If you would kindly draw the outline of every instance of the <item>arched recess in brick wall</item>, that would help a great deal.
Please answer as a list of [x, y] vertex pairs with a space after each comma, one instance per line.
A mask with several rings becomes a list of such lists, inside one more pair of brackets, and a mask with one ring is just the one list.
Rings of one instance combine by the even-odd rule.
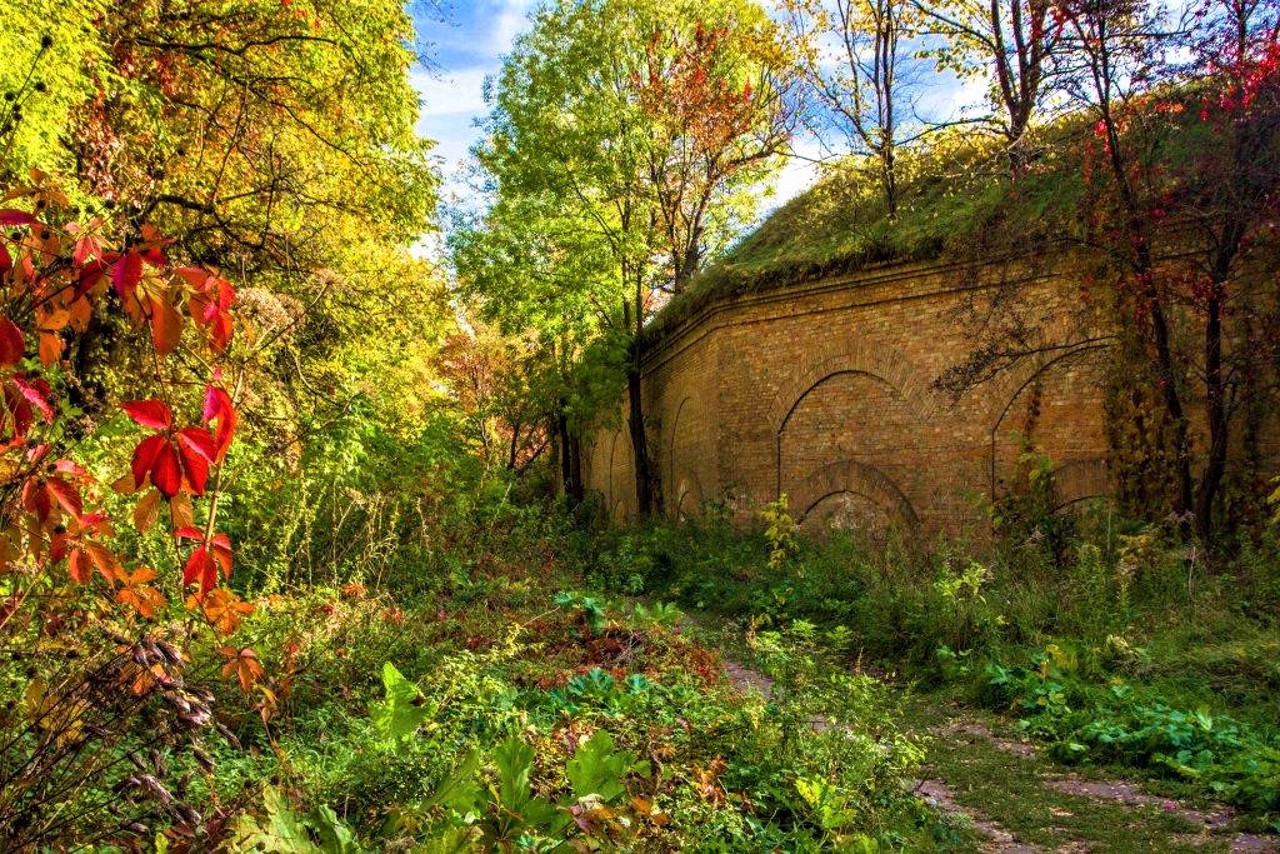
[[[768, 416], [774, 429], [774, 494], [804, 492], [807, 505], [796, 509], [807, 514], [816, 503], [838, 494], [846, 504], [855, 496], [861, 501], [883, 502], [882, 515], [895, 524], [915, 522], [915, 510], [901, 511], [905, 495], [892, 476], [908, 474], [919, 451], [920, 426], [936, 418], [940, 400], [920, 371], [911, 369], [910, 361], [891, 348], [860, 347], [816, 362], [787, 380], [775, 397]], [[812, 483], [822, 483], [838, 474], [850, 475], [850, 484], [831, 483], [823, 494], [812, 495]], [[867, 483], [888, 484], [888, 489], [869, 488]], [[874, 475], [860, 476], [858, 471], [874, 471]]]
[[803, 371], [787, 377], [775, 395], [768, 411], [769, 423], [773, 425], [776, 433], [781, 433], [787, 420], [806, 395], [827, 379], [843, 373], [864, 373], [878, 378], [894, 387], [902, 397], [910, 403], [917, 417], [926, 420], [936, 417], [943, 398], [930, 387], [931, 378], [921, 376], [899, 351], [889, 348], [860, 346], [816, 362]]
[[703, 501], [701, 480], [698, 473], [699, 463], [704, 462], [696, 458], [697, 449], [687, 438], [699, 415], [694, 397], [686, 396], [678, 404], [670, 429], [670, 439], [667, 445], [667, 462], [664, 489], [667, 493], [667, 507], [677, 519], [692, 515]]
[[625, 504], [625, 500], [621, 497], [619, 480], [621, 474], [619, 470], [620, 466], [617, 459], [621, 430], [615, 430], [609, 442], [608, 463], [608, 483], [607, 504], [611, 510], [611, 514], [616, 514], [619, 504]]
[[825, 516], [858, 527], [918, 526], [918, 517], [894, 477], [911, 476], [920, 452], [920, 425], [931, 416], [930, 400], [922, 394], [919, 380], [908, 373], [900, 360], [879, 358], [879, 369], [854, 361], [861, 354], [849, 354], [817, 364], [781, 394], [795, 393], [785, 410], [774, 404], [776, 495], [788, 494], [796, 511], [809, 519]]
[[[1005, 492], [999, 472], [1010, 464], [1022, 451], [1007, 442], [1012, 432], [1023, 432], [1024, 425], [1017, 422], [1018, 415], [1026, 417], [1033, 395], [1042, 396], [1037, 408], [1042, 410], [1060, 403], [1068, 412], [1064, 420], [1069, 430], [1055, 430], [1051, 419], [1046, 425], [1043, 413], [1035, 417], [1030, 438], [1047, 453], [1054, 464], [1055, 485], [1061, 507], [1089, 498], [1111, 494], [1113, 487], [1107, 464], [1103, 426], [1105, 415], [1099, 398], [1095, 411], [1087, 410], [1084, 398], [1091, 389], [1100, 398], [1100, 386], [1087, 377], [1110, 346], [1110, 339], [1100, 339], [1038, 355], [1028, 370], [1004, 377], [993, 387], [988, 442], [988, 494], [994, 500]], [[1073, 394], [1069, 385], [1074, 382], [1078, 387]]]
[[701, 482], [696, 473], [690, 473], [687, 477], [683, 477], [676, 485], [676, 496], [672, 513], [678, 518], [688, 518], [696, 514], [704, 501]]
[[813, 472], [798, 485], [791, 499], [798, 523], [807, 527], [830, 527], [833, 517], [839, 526], [875, 531], [897, 528], [908, 534], [917, 534], [920, 528], [920, 520], [912, 504], [893, 480], [874, 465], [846, 460], [829, 464]]
[[1055, 495], [1057, 503], [1053, 510], [1059, 510], [1083, 501], [1099, 498], [1111, 498], [1114, 494], [1114, 486], [1111, 472], [1106, 460], [1102, 458], [1094, 458], [1071, 461], [1055, 468], [1053, 473]]

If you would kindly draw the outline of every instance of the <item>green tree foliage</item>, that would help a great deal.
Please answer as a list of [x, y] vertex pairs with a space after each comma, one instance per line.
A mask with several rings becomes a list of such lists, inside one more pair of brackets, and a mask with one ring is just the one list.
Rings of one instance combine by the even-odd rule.
[[[453, 235], [454, 260], [469, 291], [485, 299], [481, 310], [509, 330], [532, 326], [555, 345], [547, 350], [570, 362], [593, 346], [627, 375], [629, 420], [639, 512], [647, 514], [658, 496], [650, 471], [644, 415], [639, 390], [641, 334], [663, 291], [681, 289], [711, 250], [721, 247], [751, 212], [752, 190], [778, 163], [778, 154], [788, 135], [788, 63], [766, 15], [754, 4], [738, 0], [667, 4], [638, 0], [564, 1], [537, 12], [532, 30], [520, 38], [491, 87], [487, 137], [474, 152], [488, 179], [493, 203], [480, 218]], [[565, 393], [559, 409], [571, 409]]]

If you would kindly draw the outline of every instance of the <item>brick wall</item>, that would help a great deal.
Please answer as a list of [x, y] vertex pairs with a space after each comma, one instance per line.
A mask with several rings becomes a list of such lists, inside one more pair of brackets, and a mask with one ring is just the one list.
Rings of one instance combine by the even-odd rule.
[[[794, 514], [808, 526], [839, 525], [873, 529], [895, 525], [927, 535], [958, 531], [980, 520], [979, 500], [1006, 493], [1010, 482], [1027, 477], [1018, 462], [1026, 435], [1055, 463], [1060, 501], [1069, 503], [1110, 491], [1103, 401], [1106, 348], [1069, 349], [1062, 346], [1100, 335], [1099, 326], [1065, 258], [1054, 264], [1040, 260], [1043, 267], [903, 265], [715, 301], [666, 330], [648, 352], [643, 383], [651, 443], [667, 513], [694, 514], [707, 501], [725, 501], [743, 516], [785, 492]], [[984, 318], [1018, 316], [1044, 346], [1044, 352], [956, 399], [933, 388], [934, 380], [973, 352]], [[583, 478], [616, 518], [632, 516], [636, 504], [629, 435], [622, 417], [589, 437]], [[986, 308], [1016, 295], [995, 314]]]

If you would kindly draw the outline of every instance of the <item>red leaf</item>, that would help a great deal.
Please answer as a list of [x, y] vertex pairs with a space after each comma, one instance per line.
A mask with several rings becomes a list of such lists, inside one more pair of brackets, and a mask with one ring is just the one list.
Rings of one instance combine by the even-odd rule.
[[41, 413], [47, 423], [52, 423], [55, 413], [48, 399], [51, 389], [46, 381], [39, 379], [28, 380], [20, 376], [15, 376], [11, 379], [25, 399]]
[[30, 429], [32, 420], [32, 409], [30, 404], [20, 392], [13, 385], [6, 385], [4, 389], [4, 398], [12, 420], [13, 437], [15, 441], [25, 438]]
[[108, 268], [103, 259], [94, 259], [87, 264], [79, 271], [77, 287], [75, 293], [77, 297], [82, 296], [90, 291], [100, 282]]
[[180, 446], [202, 457], [206, 461], [211, 463], [215, 461], [216, 449], [214, 438], [207, 429], [200, 427], [188, 427], [178, 431], [177, 436]]
[[125, 412], [137, 423], [142, 426], [159, 430], [168, 430], [172, 425], [172, 413], [167, 404], [159, 400], [146, 400], [126, 401], [123, 405]]
[[83, 549], [78, 548], [71, 553], [69, 561], [69, 572], [73, 580], [82, 585], [87, 583], [93, 570], [93, 562]]
[[163, 251], [158, 247], [149, 247], [141, 253], [143, 260], [149, 265], [153, 267], [162, 268], [168, 265], [168, 260]]
[[47, 490], [58, 502], [67, 513], [77, 520], [81, 518], [83, 510], [82, 498], [76, 488], [64, 480], [53, 478], [46, 482]]
[[34, 215], [24, 211], [13, 209], [0, 209], [0, 226], [27, 225], [34, 223], [36, 220]]
[[0, 276], [8, 273], [12, 268], [12, 258], [6, 247], [0, 243]]
[[113, 268], [113, 283], [117, 292], [121, 298], [127, 298], [132, 296], [142, 275], [142, 256], [134, 249], [126, 253], [117, 260]]
[[22, 332], [19, 327], [6, 317], [0, 317], [0, 366], [10, 366], [20, 361], [24, 353], [25, 345]]
[[222, 571], [224, 577], [230, 578], [232, 571], [232, 564], [233, 560], [230, 541], [226, 534], [214, 534], [212, 541], [213, 554]]
[[209, 461], [199, 454], [192, 452], [185, 446], [179, 446], [178, 451], [184, 473], [184, 479], [191, 493], [198, 496], [204, 495], [208, 481], [209, 469]]
[[155, 465], [159, 453], [167, 444], [166, 437], [157, 435], [146, 438], [135, 448], [132, 460], [132, 471], [134, 479], [135, 487], [141, 487], [149, 473]]
[[184, 566], [183, 581], [184, 586], [188, 586], [198, 581], [201, 594], [206, 593], [216, 585], [218, 566], [208, 547], [201, 545], [194, 549]]
[[200, 541], [204, 541], [204, 534], [202, 530], [191, 526], [185, 526], [174, 531], [173, 536], [177, 539], [190, 539]]
[[[65, 459], [59, 459], [54, 464], [55, 470], [82, 478], [91, 478], [89, 471], [83, 466], [71, 460]], [[48, 453], [48, 446], [43, 446], [44, 453]]]
[[174, 269], [174, 273], [182, 278], [194, 289], [203, 289], [206, 281], [211, 277], [209, 273], [202, 268], [194, 267], [182, 267]]
[[178, 455], [176, 451], [170, 442], [164, 440], [156, 457], [155, 463], [151, 470], [151, 479], [153, 484], [166, 498], [170, 498], [180, 490], [182, 483], [182, 470]]
[[209, 384], [206, 390], [203, 414], [203, 418], [206, 423], [217, 421], [214, 436], [216, 453], [213, 462], [220, 464], [225, 457], [233, 439], [237, 421], [237, 415], [229, 394], [225, 390]]
[[52, 504], [49, 493], [45, 486], [44, 482], [35, 478], [26, 481], [23, 487], [22, 498], [23, 507], [30, 513], [42, 524], [48, 519], [52, 508]]
[[232, 321], [229, 315], [221, 311], [214, 319], [209, 328], [210, 341], [216, 351], [224, 354], [230, 343], [233, 333]]

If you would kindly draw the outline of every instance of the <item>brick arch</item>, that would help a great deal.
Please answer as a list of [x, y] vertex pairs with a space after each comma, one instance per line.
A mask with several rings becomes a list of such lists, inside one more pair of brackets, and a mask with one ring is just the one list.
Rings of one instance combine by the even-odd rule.
[[802, 372], [788, 376], [776, 394], [768, 411], [768, 422], [777, 434], [781, 433], [787, 421], [806, 395], [823, 382], [837, 375], [859, 373], [868, 375], [887, 383], [911, 406], [916, 417], [926, 421], [937, 414], [940, 404], [939, 397], [917, 372], [911, 371], [902, 353], [886, 348], [857, 347], [850, 350], [815, 362]]
[[625, 498], [619, 498], [616, 479], [618, 441], [623, 431], [619, 429], [614, 431], [609, 445], [608, 466], [608, 504], [616, 511], [618, 504], [625, 504]]
[[[990, 393], [991, 409], [988, 416], [990, 425], [987, 451], [988, 459], [988, 493], [991, 500], [997, 499], [997, 473], [998, 445], [1001, 428], [1017, 402], [1034, 383], [1047, 375], [1057, 367], [1081, 363], [1095, 357], [1110, 348], [1110, 342], [1105, 340], [1063, 348], [1055, 352], [1044, 352], [1036, 355], [1029, 371], [1007, 374], [995, 382]], [[1105, 459], [1100, 457], [1095, 460], [1105, 466]], [[1070, 466], [1075, 463], [1069, 462], [1063, 466]]]
[[1111, 472], [1106, 459], [1101, 457], [1071, 461], [1055, 468], [1053, 474], [1057, 504], [1053, 510], [1059, 510], [1076, 503], [1094, 498], [1111, 497], [1114, 492]]
[[620, 499], [612, 503], [612, 508], [608, 517], [615, 521], [624, 520], [628, 515], [628, 508], [624, 499]]
[[[676, 476], [679, 461], [677, 451], [677, 440], [679, 436], [680, 419], [686, 405], [692, 400], [691, 396], [686, 395], [677, 406], [670, 430], [670, 440], [668, 444], [669, 470], [669, 477], [668, 481], [674, 489], [677, 483]], [[677, 495], [677, 505], [679, 500]]]
[[[699, 414], [696, 399], [690, 395], [686, 395], [679, 401], [670, 429], [670, 439], [666, 442], [667, 456], [663, 489], [668, 492], [668, 511], [677, 518], [684, 512], [689, 500], [700, 505], [704, 497], [696, 459], [683, 458], [679, 441], [681, 436], [680, 427]], [[689, 450], [686, 446], [684, 456], [688, 455]]]
[[[677, 490], [676, 500], [672, 509], [675, 516], [679, 518], [690, 515], [704, 500], [701, 482], [696, 473], [689, 472], [688, 477], [672, 484]], [[687, 488], [680, 488], [683, 483]]]
[[845, 493], [856, 495], [868, 499], [885, 511], [894, 521], [911, 533], [919, 532], [921, 523], [914, 506], [894, 481], [873, 465], [854, 461], [845, 460], [828, 464], [814, 471], [801, 483], [790, 497], [798, 522], [803, 522], [809, 513], [826, 498]]

